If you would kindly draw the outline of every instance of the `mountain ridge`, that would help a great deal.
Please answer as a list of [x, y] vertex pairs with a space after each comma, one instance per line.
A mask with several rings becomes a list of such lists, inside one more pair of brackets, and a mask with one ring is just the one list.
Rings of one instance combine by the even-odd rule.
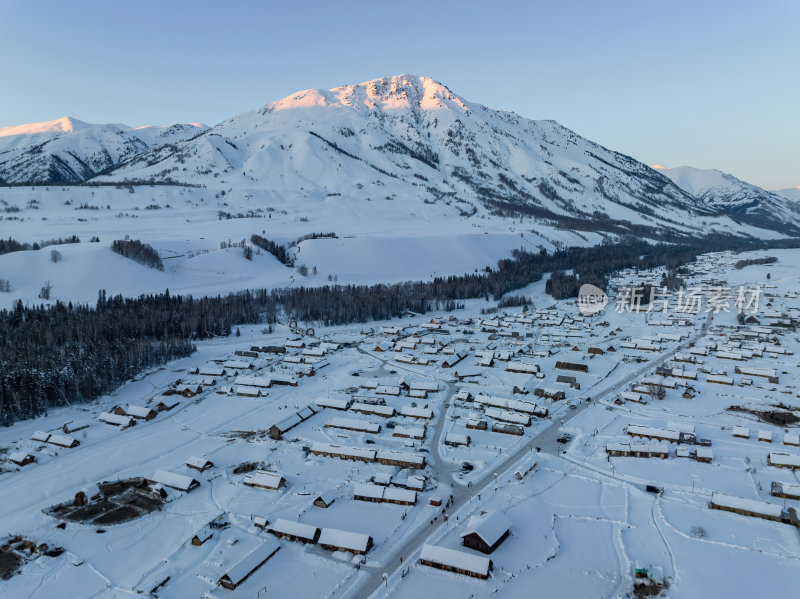
[[800, 232], [800, 216], [778, 195], [765, 192], [748, 201], [722, 201], [686, 190], [662, 172], [581, 136], [552, 120], [533, 120], [468, 101], [433, 78], [405, 74], [331, 88], [302, 90], [204, 129], [179, 124], [171, 134], [149, 137], [143, 132], [99, 125], [58, 139], [73, 139], [100, 130], [113, 139], [94, 144], [105, 151], [91, 163], [74, 152], [49, 152], [50, 164], [41, 164], [42, 148], [33, 147], [10, 168], [0, 137], [0, 179], [12, 184], [31, 181], [30, 172], [40, 175], [38, 182], [61, 179], [96, 184], [170, 184], [201, 186], [228, 192], [258, 189], [313, 206], [331, 197], [344, 196], [365, 211], [375, 201], [401, 201], [412, 211], [420, 204], [444, 203], [458, 216], [530, 217], [563, 228], [645, 236], [660, 233], [692, 235], [726, 231], [738, 223], [741, 234], [751, 234], [750, 226], [786, 233]]

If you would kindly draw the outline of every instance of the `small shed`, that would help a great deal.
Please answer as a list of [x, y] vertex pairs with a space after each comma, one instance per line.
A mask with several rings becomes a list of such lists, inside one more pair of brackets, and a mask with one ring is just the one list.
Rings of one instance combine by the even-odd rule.
[[460, 446], [469, 446], [471, 440], [469, 436], [464, 434], [454, 433], [447, 433], [444, 440], [444, 444], [455, 447]]
[[466, 420], [465, 425], [467, 429], [482, 430], [487, 430], [488, 426], [487, 420], [474, 418], [470, 418]]
[[314, 498], [313, 505], [318, 507], [325, 508], [331, 507], [329, 506], [336, 500], [331, 493], [326, 492]]
[[179, 400], [167, 399], [161, 399], [156, 405], [156, 409], [160, 412], [167, 411], [171, 410], [179, 405]]
[[188, 467], [202, 472], [213, 467], [214, 463], [205, 458], [193, 456], [187, 459], [186, 464]]
[[35, 456], [29, 453], [22, 451], [17, 451], [12, 453], [7, 456], [7, 461], [18, 466], [22, 467], [35, 462], [36, 461]]
[[745, 427], [739, 426], [734, 426], [733, 431], [733, 436], [740, 438], [749, 439], [750, 435], [749, 429]]
[[712, 463], [713, 455], [712, 448], [699, 446], [696, 451], [696, 461], [701, 462], [708, 463]]

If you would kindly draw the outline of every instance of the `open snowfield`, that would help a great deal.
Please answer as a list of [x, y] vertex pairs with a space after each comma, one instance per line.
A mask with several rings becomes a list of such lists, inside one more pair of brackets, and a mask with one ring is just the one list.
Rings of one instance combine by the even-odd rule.
[[[589, 245], [603, 240], [598, 234], [580, 234], [496, 218], [458, 218], [456, 209], [420, 203], [414, 210], [399, 202], [387, 202], [365, 217], [339, 197], [295, 204], [264, 190], [233, 192], [222, 197], [217, 191], [191, 188], [136, 186], [133, 194], [110, 187], [72, 187], [0, 188], [0, 206], [21, 209], [0, 217], [0, 237], [30, 243], [77, 235], [82, 243], [46, 247], [36, 251], [15, 252], [0, 255], [0, 277], [10, 282], [11, 292], [0, 294], [0, 307], [9, 307], [19, 298], [26, 304], [40, 303], [39, 290], [47, 280], [52, 284], [51, 300], [94, 302], [100, 289], [129, 296], [160, 292], [168, 287], [173, 294], [216, 295], [245, 289], [323, 285], [334, 279], [341, 284], [389, 283], [474, 272], [511, 256], [513, 249], [554, 249], [558, 244]], [[306, 265], [310, 273], [304, 277], [258, 248], [251, 262], [246, 260], [240, 247], [220, 249], [220, 242], [241, 242], [256, 233], [285, 245], [308, 233], [332, 233], [339, 238], [301, 241], [293, 250], [296, 265]], [[111, 252], [111, 242], [129, 236], [154, 246], [164, 261], [165, 271], [156, 271]], [[52, 248], [62, 253], [62, 262], [54, 263], [49, 258]], [[220, 219], [219, 212], [251, 217]], [[448, 230], [442, 230], [442, 218], [448, 219]], [[88, 243], [96, 235], [100, 242]]]
[[[710, 508], [712, 492], [797, 509], [800, 500], [771, 496], [772, 483], [798, 484], [797, 471], [767, 465], [769, 452], [800, 454], [800, 447], [785, 444], [798, 429], [798, 336], [790, 323], [800, 317], [797, 290], [800, 250], [781, 250], [740, 255], [718, 254], [701, 257], [686, 278], [687, 287], [723, 281], [729, 287], [763, 285], [756, 323], [738, 325], [734, 312], [683, 314], [671, 299], [665, 311], [642, 313], [615, 310], [618, 293], [603, 313], [584, 319], [573, 301], [552, 302], [539, 282], [522, 290], [533, 307], [526, 315], [512, 310], [481, 314], [492, 302], [469, 300], [464, 310], [354, 326], [317, 328], [312, 338], [284, 325], [240, 327], [241, 335], [201, 342], [195, 355], [143, 374], [95, 403], [51, 410], [47, 415], [0, 430], [2, 454], [0, 532], [65, 550], [57, 556], [32, 553], [0, 587], [3, 596], [47, 598], [122, 597], [148, 595], [166, 598], [247, 596], [346, 597], [529, 597], [533, 587], [544, 596], [633, 596], [635, 568], [643, 568], [668, 597], [785, 595], [800, 572], [800, 533], [795, 525]], [[257, 280], [283, 284], [293, 272], [263, 255], [244, 262], [238, 249], [219, 250], [209, 238], [208, 253], [171, 246], [181, 257], [165, 272], [149, 271], [112, 253], [103, 243], [60, 246], [64, 262], [51, 263], [46, 249], [0, 256], [3, 266], [19, 269], [48, 267], [50, 280], [90, 299], [103, 277], [89, 269], [58, 280], [57, 269], [102, 253], [107, 274], [130, 267], [132, 280], [178, 288], [212, 289], [201, 274], [239, 260], [243, 286]], [[191, 477], [200, 485], [188, 492], [165, 486], [166, 500], [159, 509], [118, 524], [68, 520], [47, 513], [56, 504], [72, 504], [80, 490], [97, 503], [98, 482], [155, 475], [158, 469]], [[338, 271], [355, 282], [396, 252], [445, 250], [436, 237], [362, 233], [300, 244], [300, 256], [312, 256], [320, 268], [352, 262], [366, 252], [362, 273]], [[418, 558], [425, 543], [483, 556], [460, 543], [471, 516], [501, 510], [511, 523], [509, 535], [489, 557], [493, 565], [487, 581], [422, 565]], [[280, 549], [232, 592], [217, 582], [251, 551], [276, 538], [268, 532], [278, 520], [369, 535], [372, 544], [364, 557], [312, 543], [278, 539]], [[468, 269], [493, 255], [510, 251], [519, 237], [499, 230], [486, 236], [465, 230], [451, 239], [465, 252], [451, 262], [423, 264], [428, 269]], [[607, 446], [626, 442], [656, 446], [656, 439], [634, 439], [628, 426], [644, 426], [668, 436], [692, 429], [698, 442], [666, 442], [667, 458], [608, 456]], [[101, 414], [133, 405], [155, 408], [160, 401], [178, 405], [124, 430], [100, 420]], [[355, 499], [363, 482], [397, 495], [418, 484], [410, 505]], [[276, 473], [286, 481], [277, 491], [245, 485], [250, 467]], [[83, 423], [89, 426], [69, 434], [81, 444], [68, 449], [33, 439], [37, 432], [62, 434]], [[776, 264], [733, 269], [735, 260], [769, 255], [779, 258]], [[614, 283], [621, 287], [663, 274], [622, 272]], [[527, 419], [520, 436], [492, 431], [493, 425]], [[257, 358], [233, 354], [253, 346], [283, 346], [286, 353], [257, 352]], [[218, 238], [234, 231], [213, 231], [244, 222], [208, 220], [203, 227]], [[197, 396], [166, 395], [180, 383], [203, 387]], [[200, 473], [186, 465], [192, 456], [209, 460], [214, 466]], [[696, 461], [701, 439], [710, 441], [711, 463]], [[9, 459], [20, 451], [36, 461], [19, 467]], [[327, 455], [331, 451], [369, 457], [360, 462]], [[317, 406], [327, 400], [342, 400], [345, 410]], [[668, 386], [659, 400], [650, 379]], [[733, 437], [734, 427], [748, 427], [749, 438]], [[444, 443], [469, 434], [468, 446]], [[563, 369], [563, 362], [585, 366], [586, 372]], [[208, 529], [207, 524], [222, 515], [225, 526]], [[319, 496], [334, 501], [326, 508], [313, 504]], [[422, 468], [406, 467], [408, 461], [425, 460]], [[486, 421], [487, 430], [472, 428], [474, 421]], [[423, 430], [420, 440], [408, 435], [410, 429]], [[152, 243], [167, 230], [152, 229]], [[53, 236], [73, 233], [53, 226]], [[774, 413], [791, 416], [776, 425]], [[379, 425], [373, 432], [350, 430]], [[254, 525], [266, 518], [266, 531]]]

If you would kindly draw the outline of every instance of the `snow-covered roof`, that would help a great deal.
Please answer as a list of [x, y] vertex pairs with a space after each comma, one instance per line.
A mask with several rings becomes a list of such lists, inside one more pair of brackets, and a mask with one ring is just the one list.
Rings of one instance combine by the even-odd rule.
[[353, 551], [366, 552], [368, 548], [370, 536], [366, 534], [346, 531], [330, 528], [322, 528], [318, 542], [319, 544], [332, 546]]
[[715, 507], [724, 507], [746, 511], [754, 513], [776, 517], [781, 517], [783, 511], [782, 506], [758, 500], [743, 498], [720, 493], [714, 492], [711, 499], [711, 505]]
[[119, 426], [129, 426], [135, 420], [130, 416], [125, 416], [107, 412], [104, 412], [99, 415], [98, 419], [103, 422], [114, 425]]
[[248, 396], [257, 397], [261, 396], [261, 388], [253, 386], [239, 385], [235, 387], [235, 392], [237, 396]]
[[468, 435], [457, 433], [446, 433], [444, 442], [449, 444], [453, 444], [468, 445], [469, 441]]
[[702, 458], [711, 460], [713, 457], [713, 452], [711, 448], [702, 446], [698, 446], [696, 452], [697, 458]]
[[378, 433], [381, 427], [378, 424], [371, 422], [354, 418], [344, 418], [338, 417], [333, 419], [326, 426], [373, 433]]
[[647, 426], [648, 425], [628, 425], [626, 430], [629, 435], [637, 435], [655, 437], [676, 441], [678, 441], [680, 437], [680, 433], [678, 431]]
[[426, 408], [419, 408], [408, 406], [403, 406], [401, 409], [401, 415], [410, 417], [430, 419], [433, 418], [433, 410]]
[[183, 491], [188, 491], [200, 484], [197, 480], [191, 478], [191, 477], [176, 473], [160, 470], [158, 470], [148, 479], [161, 485]]
[[359, 497], [363, 497], [371, 499], [383, 499], [385, 488], [386, 487], [370, 483], [357, 483], [354, 487], [354, 496]]
[[262, 487], [270, 489], [278, 489], [283, 481], [283, 477], [278, 473], [260, 470], [246, 475], [244, 481], [244, 485]]
[[315, 400], [316, 404], [321, 407], [325, 407], [343, 410], [346, 410], [349, 406], [349, 401], [344, 400], [329, 398], [320, 397]]
[[375, 405], [360, 402], [351, 404], [351, 410], [374, 414], [389, 417], [395, 415], [395, 410], [392, 406]]
[[485, 411], [486, 416], [498, 420], [526, 426], [530, 424], [530, 417], [525, 414], [521, 414], [507, 410], [503, 410], [496, 408], [487, 408]]
[[18, 464], [24, 461], [31, 455], [27, 452], [23, 451], [16, 451], [7, 455], [7, 460], [16, 464]]
[[126, 414], [135, 417], [140, 418], [144, 418], [148, 417], [153, 410], [149, 408], [142, 406], [129, 404], [125, 410]]
[[438, 564], [444, 565], [484, 576], [488, 576], [491, 562], [489, 558], [462, 551], [428, 544], [424, 544], [420, 556], [421, 560]]
[[462, 538], [471, 534], [476, 534], [489, 546], [494, 545], [512, 526], [511, 522], [502, 511], [492, 511], [482, 516], [472, 516], [468, 522], [465, 532], [461, 536]]
[[380, 460], [395, 461], [399, 461], [408, 464], [413, 464], [421, 468], [425, 463], [425, 459], [424, 455], [401, 451], [386, 449], [376, 451], [376, 459]]
[[194, 456], [187, 458], [186, 463], [188, 465], [200, 469], [206, 468], [211, 462], [205, 458], [201, 457]]
[[769, 452], [769, 463], [772, 465], [793, 467], [794, 468], [800, 468], [800, 455], [791, 454], [780, 452]]
[[409, 390], [422, 390], [430, 392], [436, 392], [439, 390], [439, 386], [438, 382], [434, 381], [417, 381], [409, 383]]
[[394, 501], [408, 503], [416, 503], [417, 497], [416, 491], [412, 490], [393, 487], [386, 487], [384, 493], [384, 499], [388, 501]]
[[393, 436], [403, 436], [414, 439], [420, 439], [424, 438], [425, 434], [425, 427], [396, 426], [393, 433]]
[[370, 460], [370, 461], [375, 459], [376, 451], [374, 450], [356, 447], [341, 446], [327, 443], [316, 442], [311, 445], [311, 452], [322, 453], [327, 453], [346, 456], [357, 457]]
[[311, 541], [315, 538], [318, 528], [311, 525], [279, 518], [278, 518], [273, 524], [270, 530], [277, 533], [288, 535]]
[[271, 378], [268, 377], [240, 375], [235, 378], [234, 384], [252, 387], [262, 387], [267, 388], [271, 386], [272, 382]]
[[253, 571], [280, 549], [280, 545], [276, 539], [272, 538], [268, 538], [260, 545], [254, 549], [226, 572], [225, 576], [235, 585], [239, 584]]

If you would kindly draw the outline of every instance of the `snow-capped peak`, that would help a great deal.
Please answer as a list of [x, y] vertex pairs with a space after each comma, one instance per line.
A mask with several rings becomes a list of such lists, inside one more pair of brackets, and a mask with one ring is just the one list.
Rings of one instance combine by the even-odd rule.
[[9, 126], [0, 128], [0, 137], [16, 135], [28, 135], [46, 133], [54, 134], [63, 133], [70, 133], [94, 126], [69, 116], [65, 116], [55, 120], [31, 123], [13, 126]]
[[301, 90], [282, 99], [268, 104], [266, 108], [271, 111], [338, 105], [351, 107], [362, 106], [372, 109], [379, 107], [384, 110], [418, 108], [423, 110], [428, 109], [441, 108], [443, 102], [451, 102], [465, 110], [469, 110], [467, 103], [441, 83], [429, 77], [405, 74], [386, 77], [355, 84], [340, 86], [329, 90], [313, 89]]

